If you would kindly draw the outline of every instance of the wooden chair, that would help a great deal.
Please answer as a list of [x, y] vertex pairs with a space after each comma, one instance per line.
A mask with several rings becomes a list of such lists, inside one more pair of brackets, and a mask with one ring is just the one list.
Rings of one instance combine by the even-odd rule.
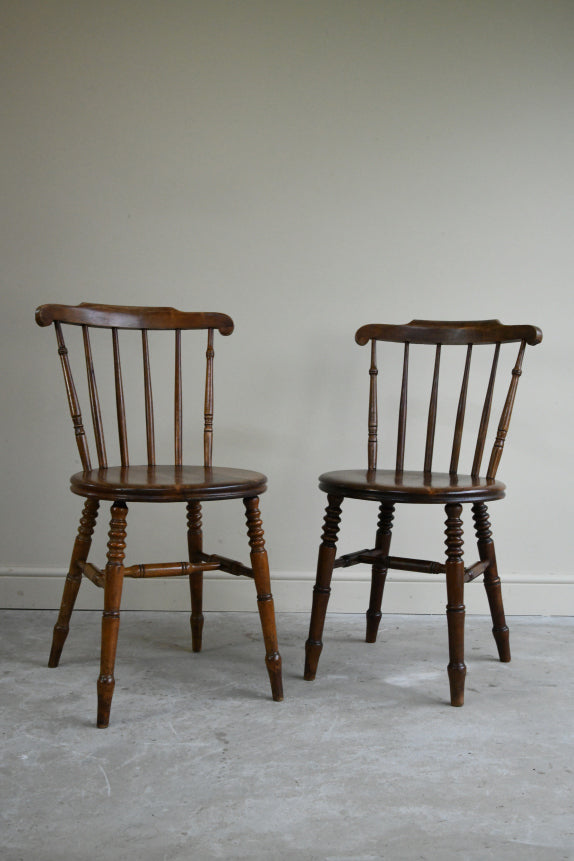
[[[371, 595], [367, 613], [366, 642], [375, 643], [380, 620], [384, 585], [388, 569], [446, 574], [448, 632], [450, 661], [448, 667], [452, 706], [463, 706], [466, 668], [464, 661], [464, 584], [483, 574], [493, 623], [493, 632], [501, 662], [510, 662], [509, 634], [505, 619], [487, 503], [505, 497], [505, 484], [495, 479], [508, 430], [526, 345], [537, 345], [542, 339], [542, 332], [534, 326], [506, 326], [495, 320], [468, 322], [445, 322], [414, 320], [407, 325], [365, 325], [356, 332], [355, 340], [360, 346], [371, 342], [370, 385], [368, 420], [368, 470], [347, 470], [324, 473], [319, 479], [319, 488], [329, 495], [319, 553], [309, 633], [306, 648], [305, 679], [314, 680], [322, 647], [322, 637], [333, 569], [363, 563], [372, 565]], [[396, 503], [443, 504], [446, 510], [446, 564], [389, 555], [395, 507]], [[398, 416], [398, 432], [395, 469], [377, 469], [377, 340], [404, 344], [402, 379]], [[428, 416], [423, 471], [404, 470], [407, 411], [409, 352], [411, 344], [436, 345]], [[437, 415], [440, 359], [442, 345], [466, 345], [466, 356], [458, 404], [448, 473], [433, 471], [433, 453]], [[495, 345], [470, 475], [458, 472], [473, 345]], [[362, 550], [336, 558], [336, 546], [344, 497], [377, 501], [379, 505], [378, 526], [374, 548]], [[513, 342], [521, 342], [485, 477], [479, 476], [492, 405], [496, 373], [501, 345]], [[462, 506], [471, 503], [480, 560], [466, 569], [463, 560]]]
[[[83, 470], [71, 476], [71, 492], [86, 498], [65, 584], [60, 611], [54, 630], [49, 666], [57, 667], [69, 627], [69, 623], [83, 575], [104, 590], [100, 674], [97, 685], [98, 697], [97, 726], [107, 728], [114, 686], [114, 668], [120, 617], [120, 603], [124, 577], [151, 577], [189, 575], [191, 596], [191, 631], [193, 652], [201, 651], [203, 621], [202, 606], [203, 571], [216, 570], [254, 578], [273, 699], [282, 700], [281, 660], [278, 651], [273, 600], [258, 498], [266, 489], [267, 477], [257, 472], [212, 466], [214, 331], [228, 336], [234, 329], [232, 318], [220, 313], [184, 313], [168, 307], [149, 308], [112, 306], [83, 303], [77, 306], [43, 305], [36, 310], [36, 322], [41, 326], [54, 324], [71, 416]], [[189, 561], [124, 566], [127, 506], [131, 502], [186, 502]], [[207, 329], [203, 448], [203, 466], [184, 464], [182, 450], [182, 372], [181, 331]], [[174, 463], [156, 464], [154, 422], [148, 330], [172, 330], [175, 334]], [[128, 454], [127, 424], [120, 358], [120, 334], [119, 329], [141, 330], [145, 402], [142, 406], [141, 425], [145, 413], [147, 464], [131, 465]], [[205, 554], [202, 547], [202, 501], [242, 498], [246, 511], [251, 567], [216, 554]], [[90, 338], [92, 327], [111, 329], [120, 464], [109, 465]], [[87, 373], [87, 382], [98, 466], [93, 468], [61, 324], [81, 325]], [[87, 561], [100, 500], [112, 501], [107, 560], [103, 571]]]

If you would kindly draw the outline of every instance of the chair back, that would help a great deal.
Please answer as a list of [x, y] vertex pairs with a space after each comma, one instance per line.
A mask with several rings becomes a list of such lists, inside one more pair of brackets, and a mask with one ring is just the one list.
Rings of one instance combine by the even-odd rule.
[[464, 425], [473, 346], [495, 345], [478, 431], [471, 471], [471, 476], [479, 476], [491, 413], [495, 383], [501, 345], [519, 343], [518, 355], [512, 370], [510, 383], [500, 418], [488, 465], [486, 478], [495, 479], [509, 426], [526, 345], [537, 345], [542, 339], [542, 333], [537, 327], [528, 325], [512, 326], [503, 325], [497, 320], [458, 322], [414, 320], [406, 325], [369, 324], [357, 329], [355, 340], [360, 346], [371, 342], [370, 384], [368, 430], [368, 470], [375, 470], [377, 465], [378, 430], [377, 379], [378, 374], [376, 346], [377, 341], [404, 343], [403, 366], [400, 393], [395, 470], [400, 474], [404, 470], [407, 417], [409, 363], [410, 344], [435, 345], [434, 368], [430, 394], [423, 471], [430, 474], [432, 468], [437, 418], [441, 351], [443, 346], [466, 345], [466, 355], [459, 396], [451, 452], [449, 471], [451, 475], [457, 475]]
[[220, 313], [182, 312], [170, 307], [135, 307], [83, 303], [76, 306], [49, 304], [40, 306], [36, 312], [36, 322], [41, 326], [54, 325], [70, 411], [83, 471], [92, 470], [91, 458], [78, 396], [72, 373], [68, 349], [64, 340], [62, 323], [81, 327], [87, 377], [87, 386], [97, 459], [99, 468], [107, 468], [108, 462], [104, 427], [90, 337], [90, 329], [110, 329], [111, 335], [120, 462], [122, 467], [129, 467], [127, 424], [120, 354], [120, 330], [141, 330], [147, 459], [148, 466], [155, 466], [156, 456], [152, 386], [148, 330], [171, 330], [174, 334], [174, 465], [182, 465], [182, 369], [181, 332], [187, 330], [207, 330], [203, 436], [204, 466], [211, 467], [213, 438], [213, 393], [214, 333], [216, 329], [223, 335], [231, 334], [234, 327], [231, 317]]

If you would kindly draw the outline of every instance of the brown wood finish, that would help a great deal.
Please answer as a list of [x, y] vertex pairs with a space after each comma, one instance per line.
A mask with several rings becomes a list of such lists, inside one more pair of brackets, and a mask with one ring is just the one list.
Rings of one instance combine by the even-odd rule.
[[427, 473], [432, 470], [432, 465], [436, 426], [437, 409], [439, 378], [440, 367], [441, 345], [437, 344], [436, 348], [432, 387], [429, 405], [429, 412], [427, 424], [427, 430], [424, 465], [424, 472]]
[[70, 477], [70, 490], [78, 495], [111, 500], [118, 499], [134, 502], [175, 502], [193, 499], [220, 499], [243, 498], [248, 495], [258, 495], [264, 492], [267, 486], [267, 478], [260, 473], [232, 468], [207, 468], [200, 466], [158, 464], [154, 466], [136, 465], [125, 468], [117, 466], [77, 473]]
[[[333, 569], [366, 563], [372, 566], [371, 592], [367, 617], [367, 642], [375, 642], [381, 617], [381, 602], [388, 569], [446, 575], [449, 648], [448, 672], [452, 706], [463, 705], [466, 668], [464, 661], [464, 584], [483, 575], [493, 622], [493, 633], [501, 661], [510, 661], [509, 642], [487, 504], [505, 496], [506, 487], [496, 476], [509, 426], [526, 346], [540, 343], [543, 333], [535, 326], [507, 326], [493, 319], [480, 321], [440, 321], [414, 320], [406, 325], [367, 324], [356, 331], [355, 340], [360, 345], [371, 343], [367, 469], [340, 470], [321, 474], [318, 487], [328, 495], [328, 504], [319, 555], [308, 639], [306, 645], [305, 679], [314, 680], [323, 644], [322, 637]], [[444, 563], [389, 555], [394, 506], [400, 504], [444, 504], [446, 513], [446, 559]], [[377, 369], [375, 345], [378, 340], [404, 344], [403, 368], [399, 399], [397, 444], [394, 469], [377, 469]], [[423, 471], [405, 470], [409, 355], [410, 345], [435, 344], [434, 366], [428, 412]], [[442, 347], [452, 345], [466, 346], [466, 357], [459, 394], [448, 473], [433, 471], [433, 455], [437, 425], [439, 380]], [[471, 474], [459, 473], [459, 464], [465, 421], [473, 347], [494, 344], [494, 353], [479, 425]], [[340, 525], [342, 500], [347, 497], [376, 501], [379, 506], [379, 520], [375, 547], [336, 557], [336, 540]], [[519, 342], [519, 348], [485, 477], [479, 474], [486, 443], [501, 345]], [[463, 554], [462, 505], [472, 504], [480, 560], [465, 568]]]
[[97, 728], [108, 727], [112, 699], [115, 685], [114, 669], [120, 621], [120, 608], [124, 574], [123, 562], [125, 557], [127, 505], [123, 502], [114, 502], [111, 508], [111, 518], [108, 543], [107, 563], [104, 575], [104, 608], [102, 618], [100, 674], [97, 683], [98, 704], [97, 715]]
[[82, 579], [82, 565], [88, 557], [100, 503], [97, 499], [86, 499], [84, 505], [79, 527], [66, 580], [58, 619], [54, 627], [52, 647], [49, 659], [49, 667], [53, 668], [58, 666], [62, 650], [69, 631], [69, 624]]
[[107, 468], [107, 460], [97, 385], [92, 356], [88, 328], [87, 326], [82, 326], [86, 363], [89, 396], [97, 454], [98, 462], [100, 468]]
[[126, 420], [120, 352], [118, 331], [115, 327], [112, 331], [113, 346], [114, 368], [114, 376], [116, 399], [116, 407], [120, 453], [120, 459], [122, 467], [129, 466], [129, 461]]
[[472, 344], [467, 345], [467, 353], [458, 405], [449, 472], [452, 476], [457, 474], [464, 423], [468, 386], [470, 368], [472, 352]]
[[409, 350], [409, 342], [404, 343], [404, 350], [403, 369], [398, 424], [398, 432], [396, 462], [396, 473], [402, 473], [404, 468], [405, 441], [406, 433], [407, 407], [408, 385]]
[[462, 706], [464, 702], [464, 689], [466, 670], [464, 659], [464, 625], [465, 619], [464, 590], [463, 535], [461, 515], [463, 506], [457, 502], [445, 505], [446, 516], [446, 560], [447, 614], [449, 649], [448, 673], [450, 685], [451, 705]]
[[[203, 569], [200, 569], [189, 574], [191, 605], [190, 623], [192, 638], [192, 650], [200, 653], [202, 645], [202, 636], [204, 621], [203, 610]], [[201, 501], [190, 499], [187, 503], [187, 529], [189, 562], [195, 562], [202, 553], [203, 546]]]
[[[147, 459], [148, 465], [152, 466], [155, 465], [155, 440], [154, 423], [153, 400], [150, 363], [148, 332], [144, 329], [142, 333], [143, 366], [144, 374], [144, 384], [146, 435]], [[124, 465], [122, 460], [122, 466]]]
[[523, 341], [530, 345], [536, 345], [542, 341], [542, 331], [534, 326], [509, 326], [501, 324], [499, 320], [474, 321], [464, 322], [414, 320], [405, 325], [368, 324], [358, 329], [355, 338], [358, 344], [364, 346], [372, 339], [399, 343], [455, 345], [508, 343]]
[[371, 341], [371, 365], [369, 370], [370, 378], [368, 426], [368, 467], [369, 471], [375, 470], [377, 465], [377, 445], [378, 423], [377, 392], [377, 378], [378, 374], [376, 354], [376, 340]]
[[522, 373], [522, 365], [526, 344], [526, 340], [522, 340], [517, 358], [516, 363], [512, 371], [512, 377], [497, 433], [493, 447], [489, 464], [487, 471], [487, 479], [494, 479], [498, 469], [510, 422], [519, 379]]
[[62, 330], [59, 321], [55, 321], [54, 325], [55, 329], [58, 347], [67, 395], [69, 409], [74, 429], [80, 459], [84, 470], [91, 470], [91, 462], [78, 398], [70, 366], [68, 351], [64, 341]]
[[244, 498], [246, 513], [247, 529], [250, 548], [250, 557], [253, 576], [256, 588], [258, 607], [266, 650], [266, 663], [271, 684], [273, 701], [283, 701], [283, 691], [281, 667], [281, 659], [278, 649], [273, 598], [271, 592], [269, 567], [259, 507], [259, 501], [257, 497]]
[[372, 563], [371, 589], [369, 605], [366, 615], [366, 643], [375, 643], [382, 614], [381, 610], [383, 594], [388, 568], [388, 561], [392, 532], [392, 527], [394, 516], [394, 504], [380, 503], [378, 525], [375, 544], [375, 550], [381, 555]]
[[499, 654], [501, 662], [509, 662], [511, 658], [509, 642], [509, 631], [506, 623], [501, 590], [501, 582], [498, 574], [494, 543], [492, 537], [487, 506], [485, 503], [475, 503], [472, 507], [479, 554], [481, 561], [486, 564], [484, 575], [484, 584], [488, 599], [493, 623], [493, 634]]
[[164, 330], [217, 329], [223, 335], [229, 335], [233, 332], [234, 324], [229, 316], [220, 313], [184, 312], [168, 307], [113, 306], [102, 304], [82, 303], [76, 306], [49, 304], [40, 306], [36, 311], [36, 322], [41, 326], [47, 326], [55, 322], [103, 328]]
[[314, 680], [319, 659], [323, 646], [322, 637], [327, 608], [331, 590], [330, 586], [336, 555], [337, 538], [341, 516], [341, 507], [344, 496], [329, 494], [324, 521], [322, 540], [319, 550], [316, 581], [313, 592], [313, 602], [309, 634], [306, 644], [306, 658], [304, 676], [305, 680]]
[[174, 395], [174, 459], [176, 466], [182, 466], [182, 435], [183, 431], [182, 424], [182, 382], [181, 359], [181, 330], [176, 328], [175, 335], [175, 372]]
[[500, 350], [500, 343], [496, 343], [489, 380], [479, 428], [475, 453], [471, 473], [473, 477], [479, 475], [489, 422], [492, 404], [493, 393]]
[[204, 413], [204, 463], [206, 467], [212, 467], [213, 427], [214, 393], [213, 390], [213, 365], [214, 359], [213, 334], [213, 329], [208, 329], [208, 341], [206, 353], [206, 375], [205, 390]]
[[[84, 304], [76, 306], [44, 305], [37, 309], [36, 320], [40, 326], [54, 324], [69, 408], [83, 470], [70, 478], [71, 492], [86, 498], [66, 581], [59, 615], [54, 630], [49, 666], [57, 667], [69, 629], [70, 619], [83, 575], [104, 590], [100, 675], [98, 681], [97, 727], [107, 727], [114, 688], [114, 671], [124, 577], [145, 578], [186, 575], [190, 581], [192, 650], [201, 651], [204, 616], [202, 611], [203, 571], [219, 570], [254, 579], [273, 700], [282, 700], [281, 660], [278, 651], [273, 600], [258, 497], [267, 489], [267, 478], [259, 472], [212, 466], [214, 401], [214, 332], [230, 335], [234, 324], [227, 315], [216, 313], [184, 313], [171, 308], [149, 308]], [[186, 502], [189, 561], [124, 566], [128, 502]], [[181, 341], [182, 331], [207, 329], [207, 343], [204, 412], [204, 464], [191, 466], [183, 463], [183, 380]], [[156, 463], [150, 348], [148, 337], [149, 330], [172, 330], [175, 334], [174, 415], [174, 463]], [[147, 464], [129, 463], [127, 422], [121, 362], [119, 329], [141, 329], [143, 362]], [[241, 498], [246, 506], [251, 567], [219, 555], [203, 553], [202, 501]], [[116, 412], [119, 446], [119, 463], [109, 463], [89, 329], [93, 327], [110, 329], [112, 334]], [[93, 469], [69, 355], [63, 336], [62, 324], [81, 326], [92, 422], [98, 466]], [[112, 502], [106, 567], [102, 570], [87, 560], [101, 499]], [[132, 426], [142, 426], [137, 419]]]

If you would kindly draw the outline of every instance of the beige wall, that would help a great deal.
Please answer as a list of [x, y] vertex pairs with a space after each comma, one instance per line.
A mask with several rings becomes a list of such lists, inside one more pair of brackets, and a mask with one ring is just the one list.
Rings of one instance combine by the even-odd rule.
[[[73, 2], [2, 3], [2, 232], [2, 499], [0, 567], [9, 602], [16, 584], [23, 604], [34, 602], [39, 577], [66, 565], [81, 502], [67, 491], [67, 475], [78, 468], [52, 333], [34, 327], [33, 308], [43, 301], [170, 304], [183, 309], [222, 310], [234, 316], [237, 333], [217, 343], [215, 458], [221, 463], [263, 470], [271, 480], [262, 508], [273, 569], [283, 578], [308, 576], [314, 566], [324, 501], [315, 484], [319, 471], [364, 463], [367, 354], [353, 343], [353, 330], [366, 321], [405, 322], [413, 317], [462, 318], [499, 316], [503, 321], [537, 323], [546, 333], [543, 345], [528, 354], [501, 476], [510, 485], [509, 500], [493, 507], [501, 565], [515, 580], [553, 576], [561, 597], [572, 593], [570, 493], [572, 406], [572, 350], [566, 334], [572, 324], [572, 200], [574, 5], [568, 1], [376, 2], [321, 0], [165, 2]], [[184, 557], [183, 510], [154, 506], [155, 532], [140, 509], [129, 524], [133, 561]], [[442, 513], [408, 509], [397, 522], [395, 549], [400, 554], [430, 556], [442, 553]], [[245, 557], [242, 506], [229, 502], [206, 510], [207, 548]], [[370, 545], [377, 512], [367, 504], [349, 503], [341, 539], [342, 552]], [[539, 611], [541, 599], [532, 592], [528, 610]]]

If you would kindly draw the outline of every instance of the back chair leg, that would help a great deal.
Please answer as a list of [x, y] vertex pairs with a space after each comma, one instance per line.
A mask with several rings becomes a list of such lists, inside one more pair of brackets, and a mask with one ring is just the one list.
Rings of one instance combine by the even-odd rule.
[[484, 574], [484, 584], [489, 603], [493, 626], [492, 630], [501, 662], [509, 662], [511, 658], [509, 642], [509, 630], [506, 623], [502, 597], [501, 582], [498, 575], [495, 548], [490, 529], [490, 524], [487, 506], [485, 503], [475, 503], [472, 507], [480, 561], [488, 561], [489, 565]]
[[278, 648], [273, 598], [271, 592], [269, 567], [259, 507], [259, 497], [244, 498], [246, 513], [247, 527], [250, 549], [250, 557], [257, 594], [258, 607], [261, 623], [266, 652], [265, 660], [270, 679], [273, 701], [283, 701], [283, 690], [281, 666], [281, 659]]
[[304, 672], [304, 680], [315, 680], [318, 663], [323, 646], [322, 637], [326, 613], [331, 590], [330, 586], [336, 554], [337, 537], [341, 518], [341, 509], [343, 497], [329, 494], [325, 517], [321, 544], [319, 550], [317, 568], [316, 581], [313, 592], [313, 599], [309, 633], [306, 643], [306, 656]]
[[[189, 579], [191, 598], [191, 611], [190, 620], [193, 652], [200, 652], [202, 645], [202, 635], [204, 620], [202, 609], [203, 597], [203, 571], [197, 571], [189, 574]], [[202, 522], [201, 503], [195, 499], [187, 502], [187, 527], [189, 558], [190, 562], [194, 561], [195, 555], [202, 552]]]
[[86, 499], [84, 505], [65, 583], [58, 618], [53, 631], [53, 637], [48, 666], [53, 668], [58, 666], [63, 647], [69, 632], [69, 625], [82, 579], [82, 572], [79, 565], [87, 560], [91, 544], [100, 502], [96, 499]]
[[388, 569], [384, 559], [389, 553], [392, 534], [392, 528], [395, 504], [380, 503], [375, 549], [383, 551], [383, 560], [375, 562], [372, 567], [371, 589], [369, 607], [366, 614], [366, 643], [375, 643], [380, 622], [382, 616], [381, 609], [384, 587]]
[[112, 699], [115, 685], [114, 670], [120, 619], [120, 608], [124, 574], [124, 569], [127, 505], [120, 501], [112, 505], [104, 588], [104, 609], [102, 619], [101, 646], [101, 660], [100, 673], [97, 685], [98, 700], [97, 727], [102, 728], [108, 727]]
[[464, 575], [462, 527], [461, 515], [462, 507], [458, 502], [445, 505], [446, 515], [446, 544], [447, 550], [446, 563], [447, 615], [449, 646], [449, 659], [448, 671], [452, 706], [462, 706], [464, 702], [464, 691], [466, 671], [464, 660], [464, 631], [465, 617], [464, 594]]

